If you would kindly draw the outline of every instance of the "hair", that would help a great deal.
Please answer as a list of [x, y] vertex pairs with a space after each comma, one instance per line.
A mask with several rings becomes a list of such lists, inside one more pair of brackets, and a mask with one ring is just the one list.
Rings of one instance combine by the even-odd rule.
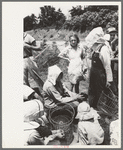
[[75, 37], [77, 41], [78, 44], [80, 41], [80, 40], [77, 34], [71, 34], [69, 37], [69, 41], [71, 37]]

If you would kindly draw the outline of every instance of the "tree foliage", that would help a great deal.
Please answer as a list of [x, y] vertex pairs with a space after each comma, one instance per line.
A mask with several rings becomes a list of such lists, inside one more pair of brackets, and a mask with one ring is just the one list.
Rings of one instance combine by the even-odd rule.
[[63, 28], [66, 29], [77, 31], [84, 32], [84, 31], [89, 29], [90, 30], [96, 27], [100, 26], [104, 28], [106, 28], [108, 26], [113, 26], [117, 28], [118, 28], [118, 6], [107, 6], [101, 5], [103, 6], [88, 6], [84, 7], [80, 6], [74, 7], [69, 11], [71, 15], [71, 19], [66, 21], [64, 24]]
[[39, 22], [40, 26], [45, 27], [50, 26], [54, 26], [56, 28], [60, 28], [62, 26], [66, 19], [64, 14], [62, 13], [60, 9], [59, 8], [57, 12], [54, 7], [50, 6], [43, 6], [45, 7], [40, 7], [41, 12], [39, 16], [40, 24]]
[[24, 19], [24, 31], [30, 30], [34, 28], [37, 24], [37, 20], [35, 15], [33, 14], [30, 16], [26, 16]]
[[109, 5], [100, 5], [93, 6], [95, 5], [83, 6], [80, 5], [72, 8], [71, 10], [69, 10], [71, 17], [68, 21], [65, 16], [60, 9], [56, 10], [55, 9], [55, 8], [49, 5], [47, 5], [43, 7], [40, 7], [40, 13], [38, 17], [38, 22], [36, 16], [33, 14], [24, 18], [24, 30], [30, 30], [35, 28], [38, 27], [42, 28], [47, 27], [58, 29], [62, 28], [65, 29], [70, 30], [83, 32], [86, 30], [90, 30], [96, 27], [100, 26], [104, 28], [111, 26], [116, 27], [117, 30], [118, 28], [118, 6], [114, 5], [109, 6]]

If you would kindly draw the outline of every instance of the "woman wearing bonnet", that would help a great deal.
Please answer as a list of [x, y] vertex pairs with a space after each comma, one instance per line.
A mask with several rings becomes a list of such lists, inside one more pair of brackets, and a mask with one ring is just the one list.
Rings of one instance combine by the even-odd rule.
[[97, 104], [101, 93], [105, 88], [106, 87], [111, 87], [111, 85], [113, 82], [113, 76], [111, 66], [112, 50], [110, 46], [108, 41], [110, 37], [109, 35], [104, 35], [103, 29], [100, 27], [93, 29], [85, 39], [88, 45], [92, 50], [91, 66], [90, 73], [89, 84], [88, 97], [89, 103], [91, 107], [97, 108]]
[[87, 75], [87, 70], [88, 68], [84, 62], [85, 53], [84, 50], [84, 46], [80, 45], [80, 41], [77, 35], [76, 34], [72, 34], [69, 36], [69, 40], [70, 44], [62, 51], [61, 52], [59, 55], [59, 57], [64, 58], [62, 59], [67, 59], [69, 62], [68, 71], [69, 81], [71, 84], [71, 91], [75, 91], [75, 93], [79, 93], [79, 82], [82, 80], [86, 80], [88, 73]]
[[84, 101], [85, 102], [80, 103], [78, 106], [78, 112], [76, 118], [77, 119], [79, 119], [78, 128], [78, 141], [80, 145], [98, 145], [102, 143], [103, 143], [104, 139], [104, 132], [98, 121], [98, 120], [100, 117], [96, 110], [95, 110], [91, 107], [90, 107], [88, 103]]

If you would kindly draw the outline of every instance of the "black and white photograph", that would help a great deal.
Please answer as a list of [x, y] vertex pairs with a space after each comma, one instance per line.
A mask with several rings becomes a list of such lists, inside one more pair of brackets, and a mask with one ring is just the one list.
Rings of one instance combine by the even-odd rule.
[[[75, 1], [34, 2], [29, 1], [27, 2], [3, 2], [2, 5], [2, 54], [2, 70], [3, 86], [2, 99], [2, 129], [3, 137], [2, 142], [3, 148], [107, 148], [121, 148], [121, 2], [114, 1], [106, 2], [89, 2]], [[9, 122], [11, 125], [13, 128], [9, 128]], [[5, 91], [10, 89], [8, 93]], [[9, 22], [11, 22], [9, 27]]]

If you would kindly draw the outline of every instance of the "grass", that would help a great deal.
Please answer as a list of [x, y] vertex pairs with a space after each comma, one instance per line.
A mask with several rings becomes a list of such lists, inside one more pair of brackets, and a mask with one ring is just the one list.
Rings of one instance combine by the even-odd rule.
[[[64, 41], [68, 41], [68, 38], [71, 33], [72, 35], [73, 31], [65, 30], [61, 29], [63, 30], [48, 29], [34, 29], [36, 30], [27, 31], [27, 33], [28, 33], [34, 37], [37, 41], [42, 41], [44, 39], [52, 41], [62, 41], [60, 40]], [[73, 33], [75, 33], [79, 36], [81, 42], [82, 41], [83, 41], [89, 32], [90, 31], [85, 31], [84, 33], [76, 32]]]

